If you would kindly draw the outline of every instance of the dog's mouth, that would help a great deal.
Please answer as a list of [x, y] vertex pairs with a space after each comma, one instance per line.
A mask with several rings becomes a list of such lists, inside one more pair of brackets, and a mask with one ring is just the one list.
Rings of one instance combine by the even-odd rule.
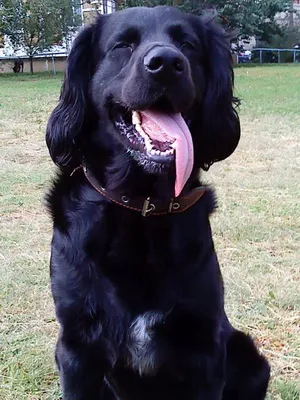
[[175, 140], [173, 138], [169, 138], [164, 132], [162, 132], [159, 126], [155, 126], [147, 116], [147, 113], [136, 111], [129, 111], [122, 115], [119, 115], [119, 119], [114, 121], [120, 133], [126, 137], [132, 150], [143, 154], [153, 161], [159, 164], [166, 164], [174, 161], [174, 151], [175, 153], [174, 144]]
[[125, 141], [128, 150], [134, 159], [147, 170], [150, 172], [160, 172], [175, 164], [176, 173], [175, 190], [175, 196], [179, 195], [191, 173], [193, 166], [193, 145], [190, 132], [181, 114], [177, 113], [170, 113], [151, 110], [135, 111], [131, 111], [119, 105], [113, 107], [112, 115], [115, 126], [117, 130]]

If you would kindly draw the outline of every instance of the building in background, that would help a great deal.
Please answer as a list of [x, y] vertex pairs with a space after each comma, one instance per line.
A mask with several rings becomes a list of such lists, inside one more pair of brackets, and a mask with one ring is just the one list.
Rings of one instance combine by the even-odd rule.
[[92, 22], [96, 17], [99, 13], [102, 14], [108, 14], [114, 12], [116, 8], [116, 1], [114, 0], [88, 0], [90, 1], [85, 1], [81, 6], [81, 12], [83, 24], [88, 24]]
[[[295, 27], [300, 26], [300, 0], [292, 0], [291, 4], [291, 8], [290, 11], [281, 12], [276, 15], [275, 18], [277, 22], [280, 26], [290, 27]], [[244, 50], [252, 50], [257, 44], [257, 39], [253, 36], [246, 40], [242, 40], [238, 42], [238, 45], [243, 47]], [[300, 42], [300, 37], [299, 40]]]
[[279, 24], [282, 25], [290, 27], [296, 26], [300, 26], [300, 0], [293, 0], [290, 11], [278, 13], [277, 17], [276, 17]]
[[[82, 19], [82, 26], [91, 23], [96, 18], [98, 14], [108, 14], [114, 12], [116, 7], [115, 6], [116, 0], [87, 0], [82, 2], [74, 12], [80, 15]], [[15, 52], [7, 37], [3, 36], [0, 36], [0, 58], [4, 59], [6, 57], [19, 57], [26, 58], [26, 52], [21, 49]], [[56, 44], [58, 43], [53, 44], [52, 48], [48, 51], [41, 53], [41, 55], [47, 54], [48, 52], [65, 54], [69, 52], [73, 41], [77, 33], [76, 33], [71, 37], [62, 41], [62, 43]]]

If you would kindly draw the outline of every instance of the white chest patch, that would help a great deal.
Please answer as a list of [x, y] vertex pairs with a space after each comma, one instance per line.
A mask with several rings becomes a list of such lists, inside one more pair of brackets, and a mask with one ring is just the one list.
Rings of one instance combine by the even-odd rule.
[[135, 319], [131, 325], [130, 330], [128, 348], [131, 356], [130, 363], [133, 369], [138, 370], [139, 374], [153, 374], [160, 364], [157, 349], [155, 338], [155, 325], [159, 323], [163, 320], [163, 314], [155, 312], [146, 312]]

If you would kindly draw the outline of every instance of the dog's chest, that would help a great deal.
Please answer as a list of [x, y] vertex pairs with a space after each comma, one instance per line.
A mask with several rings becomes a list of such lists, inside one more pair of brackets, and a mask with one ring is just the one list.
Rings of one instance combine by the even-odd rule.
[[156, 335], [156, 330], [159, 325], [164, 323], [164, 314], [159, 312], [148, 312], [138, 315], [133, 321], [129, 329], [127, 344], [127, 361], [129, 366], [135, 370], [141, 375], [150, 375], [155, 373], [155, 372], [160, 366], [163, 360], [159, 351]]
[[127, 328], [127, 339], [125, 345], [125, 364], [142, 375], [149, 375], [154, 374], [160, 366], [166, 362], [164, 351], [158, 338], [161, 332], [161, 328], [165, 323], [166, 316], [182, 301], [186, 298], [197, 298], [199, 294], [199, 288], [196, 283], [199, 279], [198, 259], [202, 250], [201, 239], [195, 232], [195, 226], [190, 227], [180, 224], [170, 224], [145, 227], [134, 220], [124, 221], [114, 230], [109, 238], [105, 253], [100, 261], [100, 267], [115, 289], [114, 294], [117, 298], [117, 303], [123, 305], [126, 313], [135, 316]]

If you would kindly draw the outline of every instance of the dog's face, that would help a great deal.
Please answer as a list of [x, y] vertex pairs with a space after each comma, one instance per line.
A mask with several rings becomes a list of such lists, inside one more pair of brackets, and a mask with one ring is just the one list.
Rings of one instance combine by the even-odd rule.
[[79, 163], [78, 154], [88, 152], [89, 131], [97, 131], [99, 136], [108, 135], [148, 173], [157, 174], [168, 171], [176, 174], [179, 182], [177, 189], [178, 194], [194, 168], [205, 168], [213, 162], [226, 158], [235, 148], [239, 139], [239, 121], [233, 106], [231, 57], [228, 44], [222, 30], [211, 22], [181, 12], [174, 8], [166, 7], [144, 8], [129, 9], [106, 16], [101, 16], [95, 24], [85, 29], [76, 40], [69, 58], [67, 71], [59, 105], [53, 113], [48, 125], [47, 140], [53, 160], [60, 165], [75, 165], [74, 160]]
[[201, 42], [192, 25], [189, 16], [180, 12], [174, 8], [158, 7], [154, 8], [139, 8], [129, 9], [117, 14], [112, 14], [110, 22], [103, 27], [102, 38], [100, 45], [103, 56], [101, 64], [97, 70], [93, 79], [93, 97], [97, 104], [105, 104], [108, 100], [123, 106], [122, 115], [128, 110], [144, 110], [156, 108], [161, 111], [181, 113], [190, 109], [194, 103], [196, 98], [200, 99], [204, 84], [204, 73], [201, 58]]

